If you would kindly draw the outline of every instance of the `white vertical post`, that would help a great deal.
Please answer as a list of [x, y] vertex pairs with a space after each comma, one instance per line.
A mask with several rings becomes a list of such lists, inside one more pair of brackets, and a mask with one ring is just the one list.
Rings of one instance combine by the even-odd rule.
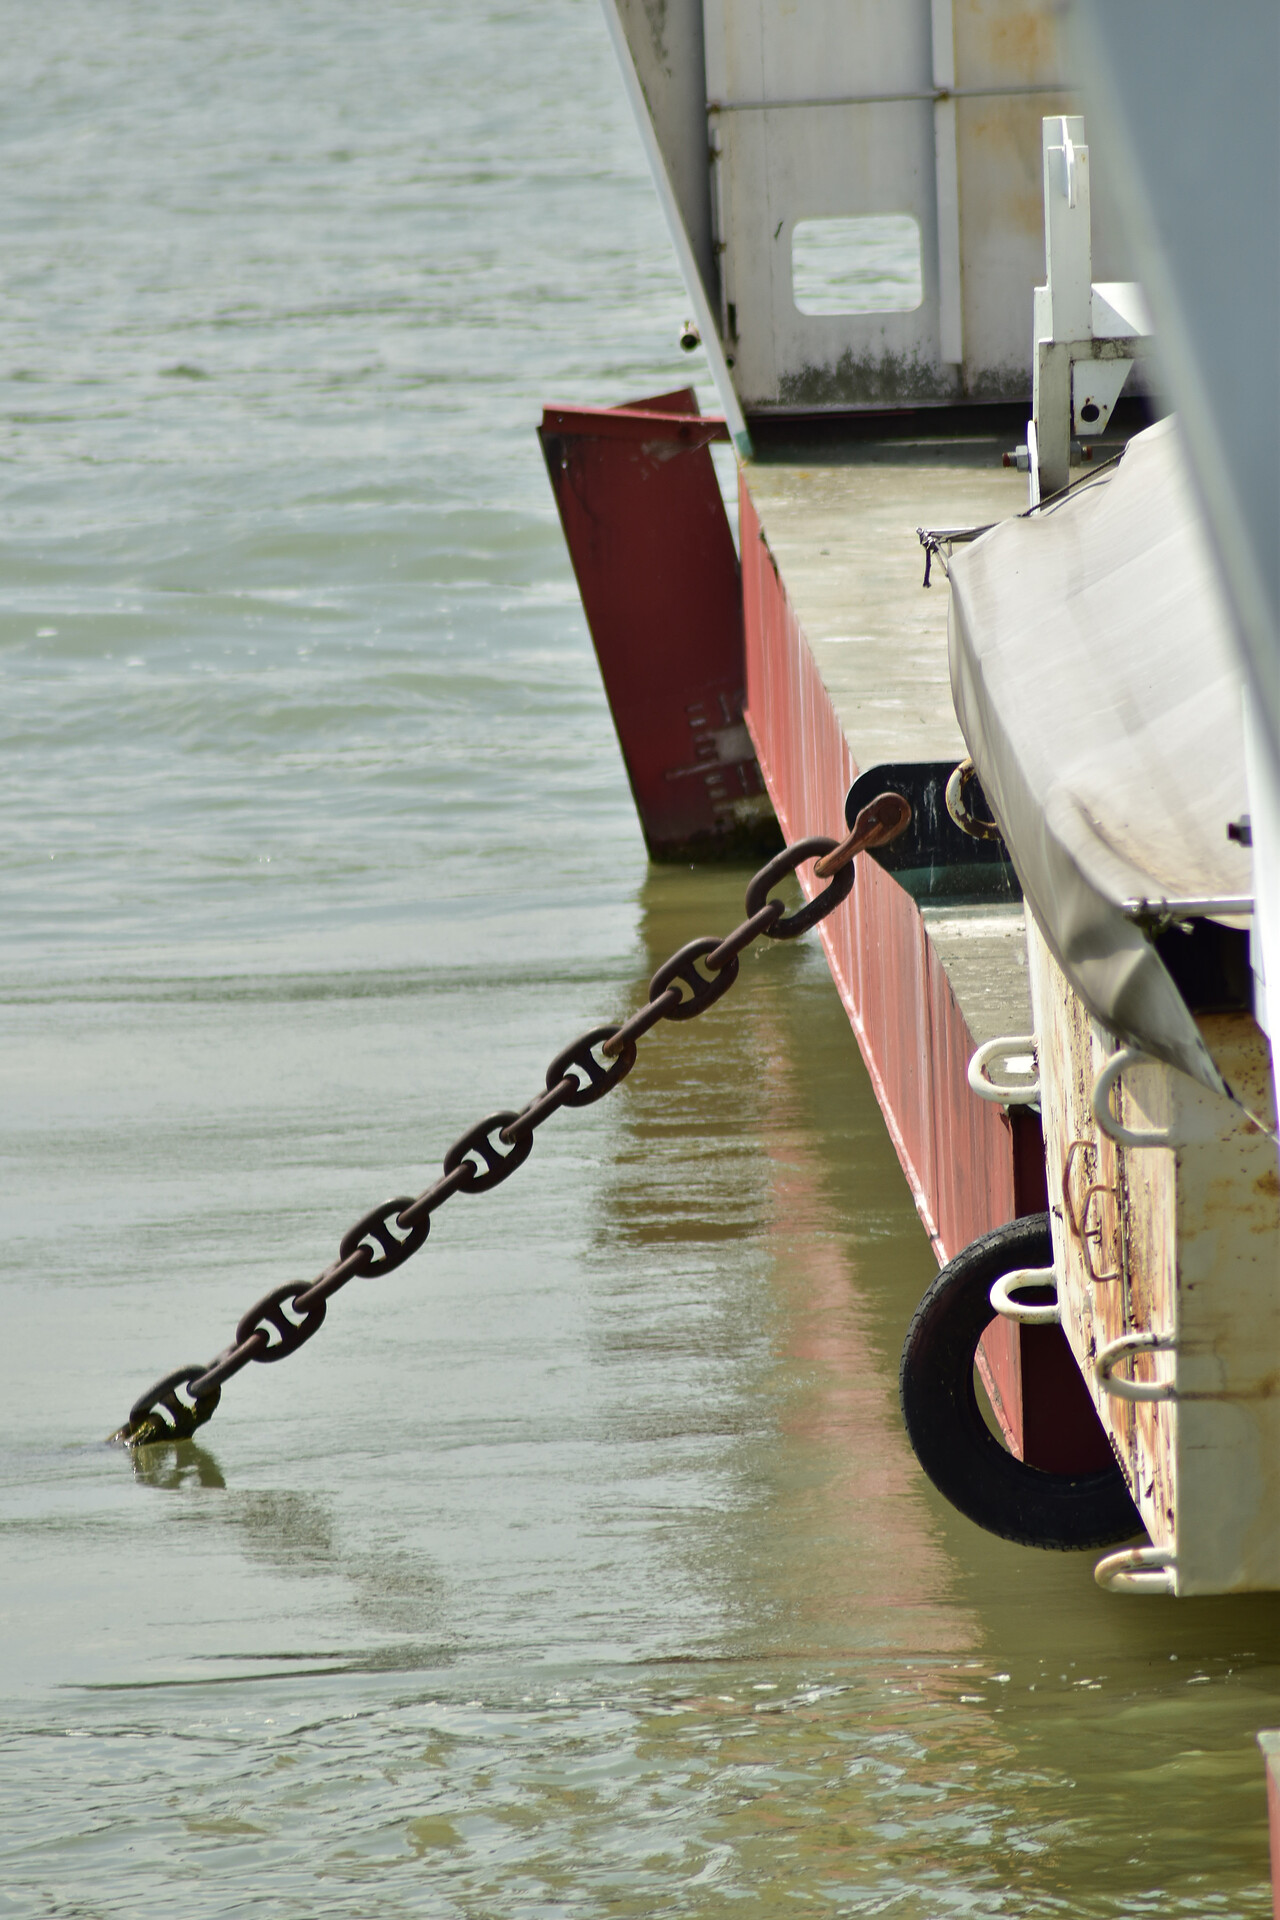
[[1092, 332], [1092, 293], [1089, 154], [1081, 116], [1057, 116], [1043, 120], [1042, 127], [1046, 237], [1046, 272], [1050, 296], [1052, 337], [1056, 342], [1089, 340]]
[[948, 96], [934, 101], [935, 160], [941, 357], [944, 362], [958, 364], [963, 360], [962, 290], [956, 108], [953, 0], [931, 0], [933, 84]]
[[1072, 418], [1071, 395], [1071, 344], [1092, 339], [1092, 304], [1089, 160], [1082, 117], [1054, 116], [1042, 120], [1042, 140], [1046, 253], [1046, 288], [1037, 290], [1035, 299], [1033, 413], [1041, 496], [1049, 496], [1069, 483]]

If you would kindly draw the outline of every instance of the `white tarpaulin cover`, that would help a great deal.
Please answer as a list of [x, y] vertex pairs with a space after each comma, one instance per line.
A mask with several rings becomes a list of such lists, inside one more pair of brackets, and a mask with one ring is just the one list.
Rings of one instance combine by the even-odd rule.
[[1241, 684], [1228, 621], [1172, 419], [1135, 436], [1114, 472], [1043, 510], [999, 525], [951, 559], [950, 669], [960, 725], [1036, 921], [1088, 1010], [1118, 1037], [1220, 1089], [1222, 1083], [1177, 988], [1148, 940], [1124, 910], [1133, 900], [1219, 899], [1251, 893], [1250, 853], [1227, 837], [1228, 824], [1247, 812]]

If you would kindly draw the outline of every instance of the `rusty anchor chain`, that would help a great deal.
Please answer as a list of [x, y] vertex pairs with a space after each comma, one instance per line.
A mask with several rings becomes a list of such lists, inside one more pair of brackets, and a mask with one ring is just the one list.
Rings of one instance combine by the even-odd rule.
[[[458, 1193], [478, 1194], [498, 1186], [530, 1157], [536, 1129], [560, 1109], [587, 1106], [611, 1092], [634, 1067], [639, 1039], [662, 1021], [694, 1019], [718, 1001], [739, 977], [739, 955], [759, 937], [793, 939], [814, 927], [847, 897], [853, 885], [855, 855], [897, 837], [911, 821], [911, 806], [901, 794], [883, 793], [863, 808], [844, 841], [812, 836], [788, 846], [753, 877], [746, 891], [746, 919], [727, 936], [695, 938], [671, 956], [653, 975], [646, 1003], [626, 1021], [593, 1027], [557, 1054], [548, 1068], [544, 1088], [522, 1108], [494, 1112], [468, 1129], [447, 1149], [440, 1178], [417, 1196], [398, 1196], [360, 1217], [340, 1239], [337, 1258], [311, 1282], [287, 1282], [264, 1295], [237, 1323], [233, 1340], [210, 1364], [185, 1366], [165, 1375], [134, 1402], [124, 1426], [110, 1439], [132, 1446], [189, 1439], [217, 1410], [223, 1385], [252, 1362], [271, 1364], [296, 1353], [323, 1325], [329, 1298], [354, 1278], [377, 1278], [398, 1268], [425, 1244], [435, 1211]], [[811, 900], [790, 915], [769, 890], [808, 861], [827, 885]]]

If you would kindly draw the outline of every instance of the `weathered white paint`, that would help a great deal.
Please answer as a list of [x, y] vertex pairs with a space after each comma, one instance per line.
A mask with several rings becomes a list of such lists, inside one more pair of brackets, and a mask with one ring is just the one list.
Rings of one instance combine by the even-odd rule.
[[[723, 380], [731, 382], [746, 413], [1027, 397], [1032, 360], [1025, 327], [1026, 299], [1041, 274], [1040, 118], [1045, 109], [1070, 110], [1053, 0], [841, 0], [653, 0], [604, 0], [669, 219], [685, 223], [678, 254], [707, 340], [702, 308], [717, 317]], [[800, 314], [791, 291], [791, 235], [797, 220], [909, 214], [920, 228], [925, 284], [921, 307], [909, 313]], [[1095, 248], [1118, 268], [1110, 219], [1095, 208]]]
[[[1234, 1104], [1158, 1062], [1131, 1063], [1119, 1074], [1118, 1119], [1129, 1135], [1171, 1131], [1179, 1146], [1125, 1147], [1097, 1126], [1091, 1105], [1093, 1087], [1118, 1046], [1086, 1013], [1029, 918], [1028, 945], [1061, 1323], [1123, 1466], [1152, 1541], [1167, 1553], [1170, 1589], [1179, 1595], [1280, 1588], [1280, 1187], [1271, 1140]], [[1248, 1014], [1200, 1016], [1205, 1041], [1224, 1077], [1247, 1108], [1275, 1127], [1275, 1098], [1266, 1038]], [[1160, 1388], [1174, 1397], [1136, 1401], [1123, 1396], [1122, 1377]], [[1132, 1349], [1133, 1335], [1155, 1335], [1169, 1351]], [[1098, 1379], [1098, 1354], [1110, 1348], [1111, 1381]], [[1117, 1580], [1109, 1583], [1142, 1591], [1141, 1583]]]
[[1167, 1549], [1151, 1546], [1124, 1549], [1107, 1556], [1095, 1566], [1095, 1580], [1105, 1591], [1150, 1594], [1171, 1595], [1176, 1591], [1175, 1578], [1171, 1555]]
[[1069, 483], [1072, 433], [1102, 434], [1148, 330], [1135, 324], [1147, 316], [1140, 288], [1130, 283], [1092, 283], [1091, 160], [1081, 116], [1050, 116], [1042, 121], [1042, 138], [1046, 279], [1033, 295], [1033, 382], [1031, 443], [1037, 447], [1038, 472], [1032, 487], [1032, 505]]
[[713, 303], [716, 285], [715, 262], [702, 142], [690, 141], [702, 122], [689, 113], [689, 100], [697, 107], [702, 89], [700, 0], [668, 1], [655, 32], [651, 10], [633, 0], [601, 0], [626, 92], [641, 137], [677, 259], [694, 310], [696, 323], [736, 448], [744, 459], [751, 454], [750, 436], [725, 358]]
[[932, 50], [932, 78], [939, 95], [934, 104], [935, 181], [937, 208], [940, 357], [945, 363], [958, 364], [963, 361], [962, 275], [957, 127], [954, 18], [953, 0], [931, 0]]

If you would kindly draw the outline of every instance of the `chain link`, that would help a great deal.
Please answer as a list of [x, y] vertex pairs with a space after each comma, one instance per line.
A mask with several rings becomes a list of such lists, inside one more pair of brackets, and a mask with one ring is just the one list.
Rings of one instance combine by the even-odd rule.
[[[901, 796], [886, 792], [865, 807], [842, 843], [819, 835], [791, 844], [756, 874], [746, 888], [746, 918], [729, 936], [696, 938], [677, 951], [653, 975], [645, 1004], [622, 1024], [595, 1026], [559, 1053], [547, 1069], [545, 1088], [522, 1109], [495, 1112], [469, 1129], [445, 1152], [442, 1176], [416, 1197], [398, 1196], [364, 1215], [341, 1237], [337, 1259], [311, 1282], [288, 1282], [265, 1295], [238, 1322], [233, 1343], [206, 1367], [186, 1366], [163, 1377], [133, 1403], [126, 1424], [113, 1438], [131, 1446], [188, 1439], [217, 1409], [223, 1384], [252, 1362], [268, 1364], [287, 1358], [320, 1331], [329, 1298], [353, 1278], [378, 1278], [395, 1270], [419, 1250], [429, 1235], [432, 1214], [455, 1194], [487, 1192], [511, 1176], [532, 1152], [535, 1130], [561, 1108], [589, 1106], [613, 1090], [635, 1066], [638, 1040], [663, 1020], [682, 1021], [698, 1017], [721, 998], [739, 977], [739, 955], [759, 937], [790, 940], [814, 927], [846, 899], [854, 883], [854, 857], [865, 848], [892, 840], [910, 823], [911, 807]], [[772, 887], [810, 860], [828, 884], [800, 909], [788, 915], [781, 901], [769, 897]]]
[[404, 1238], [397, 1238], [392, 1225], [413, 1202], [413, 1197], [402, 1195], [369, 1212], [352, 1226], [339, 1242], [339, 1262], [346, 1263], [362, 1252], [368, 1256], [364, 1266], [355, 1270], [362, 1277], [380, 1277], [394, 1270], [415, 1253], [427, 1239], [430, 1225], [429, 1216], [404, 1230]]
[[[754, 876], [747, 888], [745, 902], [748, 914], [753, 916], [765, 906], [770, 889], [807, 862], [836, 852], [839, 842], [823, 836], [816, 836], [789, 845]], [[816, 925], [847, 897], [854, 883], [854, 868], [851, 861], [838, 869], [823, 890], [795, 913], [779, 915], [764, 931], [769, 939], [786, 940], [798, 937]]]
[[698, 1016], [719, 1000], [738, 978], [740, 962], [736, 954], [729, 957], [718, 972], [709, 975], [699, 972], [695, 962], [718, 949], [721, 943], [717, 936], [695, 938], [671, 956], [655, 973], [650, 984], [650, 1002], [666, 1001], [669, 990], [678, 981], [690, 989], [687, 995], [666, 1006], [665, 1018], [683, 1020]]

